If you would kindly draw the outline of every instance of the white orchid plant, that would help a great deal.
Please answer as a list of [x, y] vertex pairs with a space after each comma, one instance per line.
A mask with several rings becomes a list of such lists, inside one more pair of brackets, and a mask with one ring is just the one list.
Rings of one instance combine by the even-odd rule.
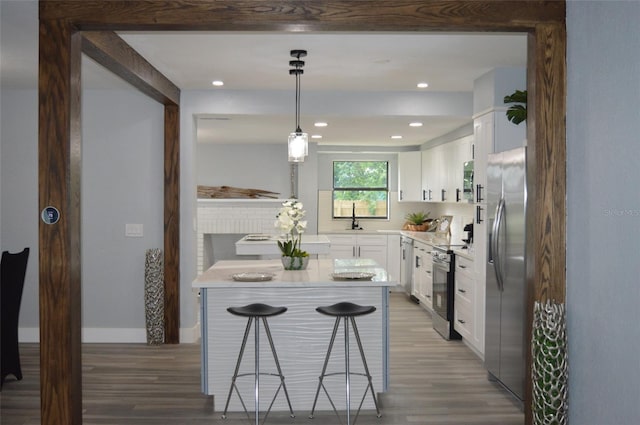
[[296, 200], [289, 200], [284, 202], [276, 217], [275, 227], [277, 227], [287, 235], [287, 239], [283, 241], [278, 241], [278, 245], [282, 253], [282, 256], [295, 257], [306, 257], [310, 254], [301, 250], [301, 235], [305, 230], [307, 225], [307, 221], [303, 220], [305, 213], [302, 203]]

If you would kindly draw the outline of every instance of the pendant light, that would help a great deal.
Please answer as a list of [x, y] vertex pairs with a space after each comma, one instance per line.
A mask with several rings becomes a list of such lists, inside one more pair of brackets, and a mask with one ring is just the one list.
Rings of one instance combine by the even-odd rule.
[[303, 73], [304, 61], [299, 59], [307, 55], [307, 50], [291, 50], [290, 55], [296, 59], [289, 62], [289, 64], [293, 68], [289, 70], [289, 74], [295, 76], [296, 81], [295, 104], [295, 131], [291, 133], [288, 138], [288, 158], [289, 162], [303, 162], [308, 153], [308, 134], [303, 132], [300, 127], [300, 77]]

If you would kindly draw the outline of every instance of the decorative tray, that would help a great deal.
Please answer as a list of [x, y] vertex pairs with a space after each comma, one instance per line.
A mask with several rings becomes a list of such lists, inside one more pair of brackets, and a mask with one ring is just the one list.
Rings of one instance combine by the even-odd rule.
[[274, 277], [274, 273], [254, 272], [245, 272], [243, 273], [236, 273], [231, 276], [234, 281], [251, 282], [270, 281]]
[[371, 280], [377, 274], [368, 272], [338, 272], [330, 274], [334, 280]]
[[270, 239], [272, 237], [268, 235], [252, 234], [251, 234], [244, 237], [246, 238], [243, 238], [247, 241], [266, 241]]

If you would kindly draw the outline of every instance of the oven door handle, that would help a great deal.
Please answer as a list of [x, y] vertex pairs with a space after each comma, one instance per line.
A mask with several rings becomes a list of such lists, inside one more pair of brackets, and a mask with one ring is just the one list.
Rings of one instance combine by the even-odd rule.
[[492, 254], [494, 265], [494, 269], [498, 288], [501, 292], [504, 291], [504, 281], [502, 271], [502, 261], [500, 255], [500, 248], [499, 243], [500, 237], [500, 233], [502, 226], [502, 222], [504, 218], [505, 202], [503, 198], [501, 198], [496, 209], [492, 232], [491, 236], [490, 247]]

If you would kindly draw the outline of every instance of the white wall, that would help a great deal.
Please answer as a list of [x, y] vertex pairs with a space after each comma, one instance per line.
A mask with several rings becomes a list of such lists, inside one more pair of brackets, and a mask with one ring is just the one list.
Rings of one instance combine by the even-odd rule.
[[640, 107], [640, 1], [567, 1], [568, 50], [567, 173], [567, 252], [567, 295], [569, 354], [569, 423], [583, 425], [633, 425], [640, 421], [640, 264], [638, 253], [640, 237]]

